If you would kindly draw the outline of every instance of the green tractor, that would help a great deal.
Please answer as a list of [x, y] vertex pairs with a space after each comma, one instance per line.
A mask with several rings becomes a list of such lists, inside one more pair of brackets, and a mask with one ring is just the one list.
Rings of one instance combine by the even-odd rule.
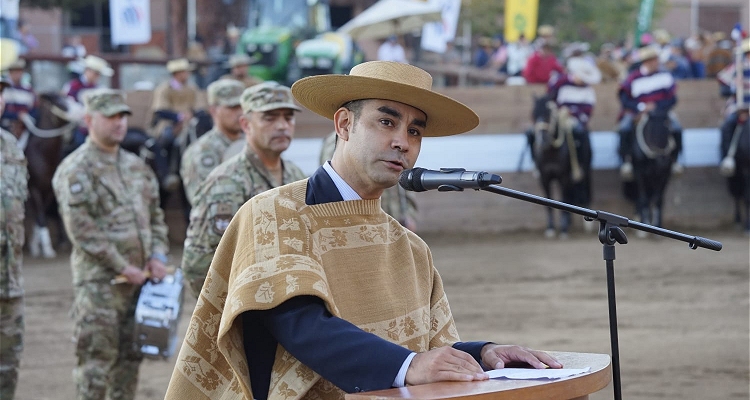
[[331, 31], [329, 0], [249, 0], [248, 27], [241, 37], [237, 49], [238, 53], [248, 53], [255, 61], [250, 67], [250, 74], [264, 80], [273, 80], [290, 85], [301, 77], [331, 73], [348, 73], [350, 68], [363, 60], [363, 55], [350, 38]]

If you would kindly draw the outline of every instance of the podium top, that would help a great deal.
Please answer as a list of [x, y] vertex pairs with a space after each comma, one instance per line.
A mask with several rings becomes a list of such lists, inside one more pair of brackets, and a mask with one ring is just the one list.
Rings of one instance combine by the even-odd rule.
[[553, 380], [524, 380], [492, 379], [487, 381], [467, 382], [443, 382], [368, 392], [346, 394], [346, 400], [422, 399], [506, 400], [504, 399], [525, 400], [546, 398], [565, 399], [573, 399], [586, 396], [607, 386], [611, 379], [611, 367], [610, 356], [605, 354], [560, 352], [547, 352], [559, 360], [565, 368], [580, 368], [591, 367], [590, 372], [565, 378]]

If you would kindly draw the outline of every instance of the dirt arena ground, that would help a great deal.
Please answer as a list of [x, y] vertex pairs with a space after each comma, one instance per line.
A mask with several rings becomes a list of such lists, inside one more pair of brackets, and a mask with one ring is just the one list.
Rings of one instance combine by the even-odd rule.
[[[689, 232], [722, 241], [724, 248], [720, 253], [702, 249], [692, 251], [685, 243], [659, 238], [637, 239], [633, 231], [628, 231], [630, 244], [617, 246], [615, 268], [621, 359], [623, 397], [630, 400], [665, 399], [748, 399], [749, 311], [748, 307], [750, 244], [747, 237], [732, 231]], [[428, 235], [424, 239], [430, 244], [443, 279], [462, 340], [489, 340], [551, 350], [600, 353], [610, 353], [607, 306], [606, 276], [601, 246], [595, 236], [576, 235], [565, 241], [542, 240], [540, 232], [479, 236]], [[18, 400], [70, 399], [74, 397], [71, 370], [74, 364], [71, 323], [68, 312], [72, 299], [68, 254], [62, 254], [53, 260], [26, 259], [26, 343], [17, 395]], [[173, 368], [174, 357], [168, 361], [148, 360], [142, 365], [138, 399], [162, 399]], [[187, 299], [180, 330], [183, 334], [195, 300]], [[594, 399], [612, 399], [612, 385], [590, 397]], [[179, 262], [179, 248], [174, 248], [172, 256], [175, 263]]]

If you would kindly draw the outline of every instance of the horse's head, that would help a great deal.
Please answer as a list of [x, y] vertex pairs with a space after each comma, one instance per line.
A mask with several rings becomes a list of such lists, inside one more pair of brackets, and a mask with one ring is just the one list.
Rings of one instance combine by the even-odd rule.
[[534, 103], [532, 111], [532, 120], [535, 124], [539, 122], [549, 123], [551, 115], [551, 109], [549, 104], [550, 100], [546, 95], [539, 97], [534, 97], [533, 102]]
[[73, 99], [55, 92], [44, 92], [39, 95], [39, 103], [37, 111], [38, 119], [37, 126], [42, 129], [47, 129], [59, 127], [71, 122], [78, 122], [82, 120], [84, 112], [82, 105], [78, 103]]
[[[675, 144], [670, 131], [670, 119], [667, 112], [659, 111], [653, 111], [642, 116], [638, 121], [636, 130], [641, 131], [637, 133], [640, 146], [646, 145], [651, 151], [658, 153], [666, 153], [671, 152], [674, 148]], [[640, 142], [642, 136], [643, 143]], [[648, 154], [648, 151], [643, 152]]]

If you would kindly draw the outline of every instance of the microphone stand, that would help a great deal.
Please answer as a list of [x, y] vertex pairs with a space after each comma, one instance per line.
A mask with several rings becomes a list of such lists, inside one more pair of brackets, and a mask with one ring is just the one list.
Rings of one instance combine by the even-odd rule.
[[[722, 250], [722, 243], [702, 237], [688, 235], [632, 220], [622, 216], [602, 211], [596, 211], [543, 197], [494, 185], [480, 183], [479, 190], [486, 191], [514, 198], [580, 215], [589, 221], [599, 221], [599, 230], [598, 237], [603, 246], [603, 257], [606, 266], [612, 363], [614, 396], [614, 400], [621, 400], [621, 385], [616, 306], [614, 273], [615, 243], [627, 244], [628, 240], [621, 227], [628, 227], [670, 238], [686, 242], [692, 250], [701, 247], [717, 251]], [[462, 188], [451, 185], [444, 185], [438, 188], [439, 191], [462, 191]]]

